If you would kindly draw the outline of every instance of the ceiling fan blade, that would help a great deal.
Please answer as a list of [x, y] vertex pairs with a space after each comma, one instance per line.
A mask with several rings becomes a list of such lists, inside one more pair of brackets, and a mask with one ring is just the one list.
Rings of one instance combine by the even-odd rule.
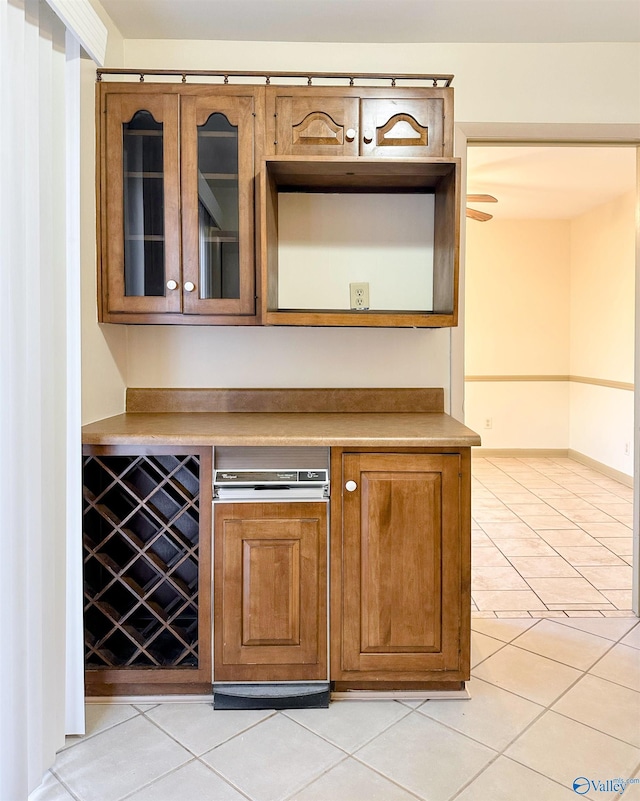
[[487, 194], [467, 194], [467, 201], [472, 203], [485, 202], [498, 202], [496, 197]]
[[466, 208], [466, 216], [470, 218], [474, 219], [478, 221], [487, 221], [493, 218], [493, 215], [473, 209]]

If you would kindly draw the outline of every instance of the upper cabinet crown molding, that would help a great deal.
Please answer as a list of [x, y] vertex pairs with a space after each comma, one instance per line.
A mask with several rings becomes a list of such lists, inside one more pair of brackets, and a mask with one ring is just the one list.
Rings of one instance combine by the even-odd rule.
[[[449, 87], [373, 87], [130, 83], [99, 81], [97, 85], [98, 134], [98, 301], [100, 322], [128, 323], [314, 325], [443, 327], [457, 325], [460, 167], [453, 157], [453, 90]], [[278, 251], [289, 246], [283, 232], [288, 206], [280, 197], [295, 192], [310, 218], [288, 224], [312, 237], [321, 212], [312, 197], [326, 192], [337, 199], [327, 212], [343, 226], [339, 236], [353, 251], [353, 263], [343, 266], [332, 258], [333, 244], [310, 239], [293, 263], [296, 279], [309, 284], [302, 304], [287, 295], [284, 262]], [[371, 307], [358, 311], [350, 306], [350, 283], [371, 281]], [[389, 230], [389, 243], [376, 244], [361, 225], [364, 221], [376, 232]], [[335, 283], [335, 297], [321, 301], [317, 288]], [[348, 214], [337, 196], [349, 194]], [[393, 285], [406, 284], [404, 294], [391, 292]], [[404, 217], [406, 234], [398, 234], [399, 217]], [[378, 216], [367, 219], [372, 201]], [[377, 200], [360, 202], [364, 195], [377, 195]], [[402, 210], [408, 202], [412, 223]], [[432, 200], [409, 200], [419, 194]], [[352, 232], [356, 247], [347, 239]]]

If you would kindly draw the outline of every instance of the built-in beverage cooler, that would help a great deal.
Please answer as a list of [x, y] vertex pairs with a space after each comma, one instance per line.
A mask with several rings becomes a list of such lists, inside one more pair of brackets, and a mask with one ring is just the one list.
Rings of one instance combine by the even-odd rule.
[[213, 492], [213, 622], [213, 689], [215, 709], [327, 707], [330, 695], [328, 660], [328, 561], [329, 449], [320, 447], [218, 447], [214, 453]]

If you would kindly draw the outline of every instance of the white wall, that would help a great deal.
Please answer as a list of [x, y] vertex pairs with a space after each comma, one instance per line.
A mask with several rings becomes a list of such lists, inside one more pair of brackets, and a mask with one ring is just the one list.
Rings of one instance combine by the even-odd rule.
[[281, 192], [278, 198], [278, 307], [284, 309], [350, 309], [350, 282], [369, 283], [369, 308], [375, 310], [433, 311], [433, 260], [435, 196], [422, 194], [296, 193]]
[[82, 421], [86, 423], [120, 413], [124, 408], [124, 395], [126, 386], [127, 352], [127, 332], [125, 326], [98, 326], [97, 319], [96, 227], [95, 159], [95, 65], [91, 61], [83, 60], [81, 70], [81, 116], [82, 124], [81, 147], [81, 244], [82, 276], [81, 289], [82, 319]]
[[[125, 40], [123, 50], [123, 65], [137, 68], [319, 71], [402, 72], [442, 72], [455, 74], [456, 120], [472, 123], [640, 123], [640, 46], [635, 44], [555, 45], [387, 44], [216, 42]], [[85, 322], [84, 415], [85, 422], [122, 409], [122, 385], [137, 386], [348, 386], [444, 386], [448, 398], [451, 385], [451, 337], [449, 331], [344, 330], [279, 328], [271, 329], [98, 326], [93, 315]], [[88, 286], [96, 266], [92, 258], [83, 263]], [[127, 358], [122, 358], [122, 338], [126, 339]], [[121, 66], [118, 53], [108, 66]]]
[[[471, 379], [486, 377], [486, 381], [468, 380], [465, 387], [465, 415], [467, 424], [482, 434], [483, 448], [526, 448], [567, 449], [569, 427], [567, 375], [569, 371], [569, 289], [570, 225], [564, 220], [494, 220], [485, 223], [469, 220], [466, 229], [466, 258], [465, 373]], [[514, 380], [534, 376], [557, 380]], [[491, 419], [491, 429], [485, 427], [487, 418]]]
[[[571, 240], [570, 375], [632, 385], [634, 380], [635, 195], [632, 191], [571, 221]], [[570, 432], [569, 447], [628, 475], [633, 475], [633, 392], [627, 388], [572, 383], [570, 401]]]
[[449, 370], [448, 350], [449, 336], [448, 330], [330, 328], [256, 327], [199, 327], [139, 326], [129, 332], [128, 371], [130, 386], [143, 387], [167, 386], [184, 387], [350, 387], [448, 386]]
[[[487, 224], [467, 223], [466, 356], [466, 423], [481, 433], [484, 447], [503, 449], [570, 449], [628, 475], [633, 475], [633, 421], [635, 222], [635, 193], [631, 192], [571, 220], [494, 220]], [[547, 377], [545, 381], [517, 381], [526, 375]], [[485, 429], [486, 418], [492, 418], [492, 429]], [[582, 383], [579, 378], [607, 384]]]

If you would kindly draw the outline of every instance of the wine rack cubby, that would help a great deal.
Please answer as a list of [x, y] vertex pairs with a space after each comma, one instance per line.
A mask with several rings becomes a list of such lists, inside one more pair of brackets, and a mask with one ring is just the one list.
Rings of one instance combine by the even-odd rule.
[[184, 448], [174, 451], [167, 448], [144, 448], [137, 451], [120, 447], [87, 448], [83, 457], [83, 528], [85, 663], [88, 691], [97, 694], [122, 693], [122, 683], [131, 685], [131, 692], [158, 691], [158, 684], [188, 691], [188, 684], [211, 685], [210, 652], [210, 555], [211, 449]]

